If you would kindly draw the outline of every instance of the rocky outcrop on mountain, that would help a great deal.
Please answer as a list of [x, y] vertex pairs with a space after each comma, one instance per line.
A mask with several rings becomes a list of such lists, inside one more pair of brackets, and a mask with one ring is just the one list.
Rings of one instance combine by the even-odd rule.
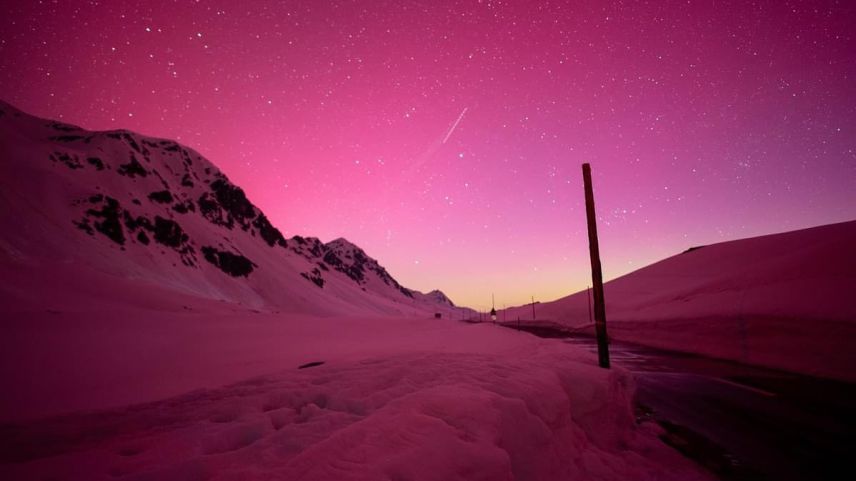
[[216, 266], [225, 273], [235, 277], [241, 276], [246, 277], [251, 273], [256, 265], [242, 255], [233, 253], [226, 251], [221, 251], [213, 247], [205, 246], [201, 248], [205, 259], [212, 264]]
[[[186, 214], [198, 211], [210, 223], [231, 230], [238, 228], [260, 238], [270, 247], [286, 247], [285, 237], [270, 222], [265, 215], [248, 200], [243, 190], [231, 183], [226, 176], [210, 167], [204, 167], [205, 186], [201, 194], [195, 195], [193, 179], [200, 179], [200, 174], [193, 169], [193, 156], [188, 150], [173, 142], [146, 138], [127, 131], [91, 132], [66, 124], [48, 122], [45, 127], [68, 134], [49, 136], [48, 140], [58, 144], [48, 157], [51, 162], [75, 170], [113, 171], [117, 175], [136, 181], [152, 176], [157, 179], [158, 189], [132, 200], [133, 205], [142, 206], [141, 197], [155, 206], [160, 205], [171, 207], [157, 215], [148, 215], [136, 213], [114, 197], [97, 193], [72, 202], [81, 208], [80, 215], [70, 221], [89, 235], [102, 235], [121, 246], [129, 242], [145, 246], [158, 244], [172, 249], [179, 254], [184, 265], [190, 267], [197, 266], [196, 252], [201, 245], [186, 233], [174, 214]], [[229, 275], [247, 277], [253, 270], [254, 262], [241, 255], [205, 246], [204, 258]], [[125, 150], [124, 162], [116, 162], [123, 156], [81, 155], [80, 150], [99, 143], [103, 152], [105, 143], [115, 152]], [[161, 163], [164, 157], [178, 157], [179, 162], [174, 161]]]
[[[385, 268], [358, 247], [342, 238], [326, 243], [314, 237], [294, 236], [289, 240], [248, 197], [244, 190], [198, 153], [175, 142], [148, 137], [124, 130], [92, 132], [72, 125], [31, 117], [0, 101], [0, 145], [5, 153], [0, 162], [4, 197], [0, 197], [1, 252], [31, 252], [30, 258], [37, 259], [45, 252], [68, 260], [44, 271], [79, 262], [115, 276], [137, 279], [190, 293], [254, 305], [267, 305], [320, 311], [351, 312], [350, 306], [387, 312], [422, 312], [454, 307], [444, 296], [427, 296], [403, 287]], [[21, 199], [35, 198], [36, 193], [42, 196], [30, 210], [20, 208]]]
[[[366, 284], [369, 274], [373, 274], [376, 279], [409, 298], [413, 298], [413, 292], [402, 286], [374, 259], [368, 256], [364, 250], [343, 238], [339, 238], [325, 244], [316, 238], [304, 238], [300, 236], [294, 236], [291, 241], [291, 250], [309, 260], [314, 262], [323, 270], [340, 272], [359, 285]], [[317, 268], [313, 268], [312, 275], [304, 272], [304, 277], [323, 288], [323, 273]]]
[[435, 300], [438, 304], [452, 306], [450, 307], [455, 307], [455, 305], [442, 291], [438, 290], [433, 290], [426, 294], [426, 296]]

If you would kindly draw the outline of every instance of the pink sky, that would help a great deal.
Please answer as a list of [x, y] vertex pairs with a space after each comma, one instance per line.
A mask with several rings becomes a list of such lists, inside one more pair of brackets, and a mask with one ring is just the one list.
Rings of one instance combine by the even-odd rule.
[[406, 286], [423, 290], [441, 288], [457, 303], [488, 308], [492, 291], [499, 305], [553, 299], [586, 287], [589, 277], [580, 163], [592, 162], [605, 276], [609, 279], [692, 246], [856, 218], [856, 42], [852, 36], [856, 7], [852, 2], [655, 2], [603, 8], [604, 2], [319, 2], [200, 2], [8, 2], [0, 8], [0, 96], [23, 110], [96, 129], [126, 128], [151, 135], [174, 138], [196, 149], [223, 169], [286, 234], [316, 235], [326, 242], [342, 235], [364, 248]]

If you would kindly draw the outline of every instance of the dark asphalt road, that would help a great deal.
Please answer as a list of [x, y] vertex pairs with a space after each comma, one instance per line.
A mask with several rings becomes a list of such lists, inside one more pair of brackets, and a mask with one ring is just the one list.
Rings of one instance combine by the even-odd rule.
[[[820, 379], [686, 354], [664, 351], [626, 343], [611, 342], [610, 352], [613, 364], [624, 367], [634, 373], [637, 383], [636, 403], [638, 416], [653, 419], [666, 429], [665, 441], [706, 467], [725, 480], [787, 480], [856, 479], [856, 445], [856, 385]], [[537, 329], [531, 333], [544, 337], [549, 337], [596, 352], [596, 342], [590, 337], [569, 337], [566, 333]]]

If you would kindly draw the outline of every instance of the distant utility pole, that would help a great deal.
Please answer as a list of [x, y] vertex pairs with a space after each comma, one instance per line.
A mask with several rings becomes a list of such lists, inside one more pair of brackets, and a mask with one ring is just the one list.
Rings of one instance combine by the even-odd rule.
[[594, 300], [594, 310], [595, 326], [597, 337], [599, 366], [603, 368], [609, 368], [610, 364], [609, 360], [608, 341], [606, 326], [605, 304], [597, 232], [593, 191], [591, 177], [591, 169], [589, 163], [584, 163], [582, 167], [584, 182], [586, 208], [590, 253]]
[[534, 296], [531, 297], [532, 317], [533, 321], [535, 321], [535, 305]]

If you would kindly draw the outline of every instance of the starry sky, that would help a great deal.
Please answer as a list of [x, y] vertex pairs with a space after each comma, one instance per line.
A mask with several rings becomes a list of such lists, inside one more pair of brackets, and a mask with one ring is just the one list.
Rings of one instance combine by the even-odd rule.
[[492, 292], [499, 306], [554, 299], [588, 286], [590, 278], [580, 164], [592, 163], [605, 277], [610, 279], [693, 246], [856, 218], [856, 2], [682, 0], [678, 1], [285, 1], [56, 1], [3, 2], [0, 8], [0, 96], [25, 111], [95, 129], [125, 128], [186, 143], [217, 164], [286, 235], [312, 235], [327, 241], [343, 236], [364, 248], [406, 286], [422, 290], [441, 288], [457, 303], [489, 309]]

